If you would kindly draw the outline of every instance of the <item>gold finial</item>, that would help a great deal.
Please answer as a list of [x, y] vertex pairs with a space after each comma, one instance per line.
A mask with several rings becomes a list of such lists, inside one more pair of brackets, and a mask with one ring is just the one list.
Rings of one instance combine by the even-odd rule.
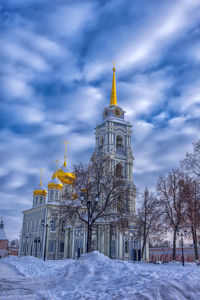
[[41, 175], [40, 182], [40, 186], [42, 186], [42, 178], [43, 168], [41, 168]]
[[56, 164], [56, 178], [57, 176], [58, 164], [59, 160], [55, 160]]
[[65, 141], [65, 150], [64, 163], [64, 167], [66, 167], [67, 166], [66, 159], [67, 148], [67, 144], [69, 144], [69, 142], [67, 141]]
[[117, 106], [117, 101], [116, 86], [115, 73], [115, 69], [116, 61], [113, 61], [113, 67], [114, 65], [113, 70], [113, 79], [112, 84], [111, 95], [110, 102], [110, 106]]

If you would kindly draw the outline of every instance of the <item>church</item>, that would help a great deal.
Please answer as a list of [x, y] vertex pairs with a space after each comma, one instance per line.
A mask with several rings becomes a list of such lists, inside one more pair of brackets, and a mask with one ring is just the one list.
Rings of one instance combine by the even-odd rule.
[[[40, 184], [33, 192], [33, 197], [32, 208], [23, 211], [23, 218], [22, 231], [20, 239], [20, 248], [19, 255], [24, 256], [29, 255], [46, 259], [55, 259], [72, 258], [76, 259], [86, 252], [87, 236], [87, 229], [84, 223], [80, 221], [72, 224], [65, 216], [64, 212], [66, 209], [64, 202], [67, 192], [72, 189], [76, 178], [74, 174], [68, 171], [66, 159], [66, 145], [63, 165], [53, 173], [52, 178], [48, 184], [47, 191], [42, 184], [42, 169]], [[132, 177], [133, 169], [133, 157], [131, 145], [132, 125], [125, 118], [125, 111], [118, 105], [117, 100], [115, 72], [116, 71], [114, 66], [110, 103], [110, 105], [103, 110], [101, 123], [96, 126], [95, 131], [95, 147], [94, 152], [96, 156], [103, 151], [111, 158], [115, 168], [123, 174], [123, 178], [132, 189], [132, 195], [129, 200], [127, 210], [133, 216], [131, 224], [123, 232], [107, 218], [103, 219], [94, 225], [92, 231], [92, 250], [96, 250], [113, 259], [130, 260], [137, 261], [141, 260], [141, 256], [142, 240], [139, 233], [140, 229], [135, 220], [135, 188]], [[145, 258], [148, 259], [148, 243], [145, 249]]]

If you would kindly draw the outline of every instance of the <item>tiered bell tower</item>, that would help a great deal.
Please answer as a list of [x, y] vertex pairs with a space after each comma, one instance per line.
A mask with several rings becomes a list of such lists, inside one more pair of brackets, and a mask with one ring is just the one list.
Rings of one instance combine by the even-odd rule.
[[124, 119], [125, 111], [121, 107], [117, 105], [116, 83], [115, 76], [115, 72], [116, 70], [114, 66], [113, 71], [113, 77], [111, 95], [110, 101], [110, 105], [104, 109], [102, 114], [103, 118], [102, 122], [95, 129], [96, 140], [95, 153], [97, 155], [102, 151], [109, 155], [112, 160], [117, 176], [124, 178], [130, 186], [132, 192], [131, 193], [128, 206], [128, 210], [131, 212], [135, 212], [135, 188], [132, 177], [133, 163], [134, 158], [132, 152], [131, 143], [132, 125]]

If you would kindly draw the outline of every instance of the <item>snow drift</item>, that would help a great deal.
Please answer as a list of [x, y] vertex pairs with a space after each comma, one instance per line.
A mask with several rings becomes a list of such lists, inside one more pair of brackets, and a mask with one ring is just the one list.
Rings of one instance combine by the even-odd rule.
[[[58, 299], [65, 299], [69, 300], [78, 299], [84, 300], [95, 299], [101, 300], [122, 299], [150, 299], [154, 300], [165, 299], [169, 300], [196, 299], [200, 299], [200, 268], [194, 264], [188, 264], [184, 267], [178, 263], [165, 264], [161, 265], [156, 265], [144, 263], [135, 263], [116, 260], [112, 260], [96, 251], [89, 254], [84, 254], [79, 260], [68, 260], [45, 262], [35, 258], [18, 258], [18, 262], [10, 261], [21, 271], [22, 269], [19, 264], [23, 265], [23, 272], [28, 274], [27, 276], [32, 276], [37, 277], [46, 275], [44, 287], [44, 279], [39, 293], [43, 299], [47, 299], [51, 300]], [[31, 266], [35, 271], [28, 275]], [[23, 260], [27, 259], [25, 272], [25, 265]], [[40, 264], [40, 271], [36, 270]]]

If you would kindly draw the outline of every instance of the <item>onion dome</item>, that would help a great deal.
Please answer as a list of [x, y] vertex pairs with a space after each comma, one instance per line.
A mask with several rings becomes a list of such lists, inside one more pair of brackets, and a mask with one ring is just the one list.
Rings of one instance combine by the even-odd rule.
[[40, 184], [35, 190], [34, 188], [33, 194], [35, 195], [46, 196], [47, 195], [47, 191], [42, 185], [42, 170], [43, 170], [41, 167], [41, 175]]
[[56, 177], [52, 178], [52, 179], [48, 184], [48, 189], [55, 189], [62, 190], [63, 189], [63, 185], [57, 177]]
[[[63, 165], [59, 170], [58, 168], [57, 174], [57, 178], [64, 184], [73, 184], [76, 178], [76, 177], [73, 173], [67, 172], [67, 168]], [[52, 177], [52, 178], [56, 178], [56, 172], [55, 172]]]
[[75, 174], [71, 173], [67, 171], [66, 154], [67, 151], [66, 150], [67, 142], [65, 142], [65, 152], [64, 163], [62, 167], [55, 172], [54, 173], [52, 177], [53, 179], [57, 177], [63, 184], [73, 184], [76, 179], [76, 178]]

